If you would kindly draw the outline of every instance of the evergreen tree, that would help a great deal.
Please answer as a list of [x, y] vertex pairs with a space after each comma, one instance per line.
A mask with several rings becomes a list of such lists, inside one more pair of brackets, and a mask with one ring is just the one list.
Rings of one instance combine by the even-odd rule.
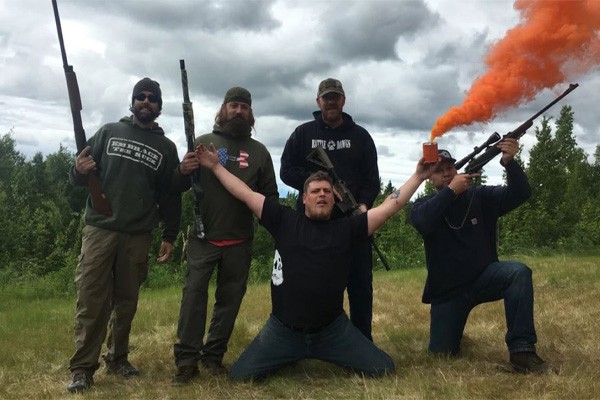
[[586, 205], [594, 189], [593, 178], [593, 167], [589, 165], [584, 151], [578, 147], [573, 131], [574, 121], [574, 114], [570, 106], [564, 106], [556, 123], [556, 132], [553, 139], [549, 118], [544, 117], [541, 128], [536, 129], [537, 144], [533, 146], [530, 155], [530, 162], [527, 171], [532, 188], [532, 196], [526, 217], [533, 240], [533, 246], [570, 246], [579, 244], [575, 238], [580, 227], [579, 222], [585, 207], [588, 213], [593, 213], [593, 209]]
[[384, 199], [388, 197], [387, 196], [396, 190], [396, 189], [392, 184], [390, 179], [387, 184], [383, 189], [382, 194]]
[[14, 183], [16, 172], [22, 168], [25, 162], [24, 158], [16, 149], [16, 144], [11, 131], [0, 137], [0, 218], [3, 223], [0, 226], [0, 237], [3, 237], [0, 241], [0, 271], [4, 270], [9, 263], [12, 257], [12, 251], [17, 240], [14, 229], [14, 212], [15, 208]]
[[566, 179], [565, 171], [559, 163], [559, 150], [556, 142], [552, 137], [551, 119], [544, 117], [541, 123], [541, 127], [536, 127], [536, 135], [537, 143], [531, 148], [529, 165], [527, 172], [532, 191], [532, 195], [529, 201], [530, 207], [525, 223], [524, 230], [528, 231], [533, 244], [537, 246], [550, 246], [557, 242], [561, 228], [556, 216], [557, 209], [562, 200], [562, 194]]
[[600, 143], [596, 147], [594, 155], [594, 162], [592, 166], [591, 164], [590, 171], [590, 176], [589, 187], [590, 197], [598, 199], [600, 196]]

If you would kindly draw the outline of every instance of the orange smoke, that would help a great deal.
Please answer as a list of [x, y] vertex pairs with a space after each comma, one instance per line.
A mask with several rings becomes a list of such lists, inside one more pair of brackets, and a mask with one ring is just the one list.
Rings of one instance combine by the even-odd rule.
[[537, 93], [545, 88], [551, 88], [567, 79], [583, 73], [598, 65], [600, 61], [600, 0], [516, 0], [514, 6], [520, 13], [522, 22], [491, 47], [485, 61], [489, 71], [474, 82], [461, 106], [453, 107], [436, 121], [431, 131], [431, 141], [455, 127], [489, 120], [501, 111], [520, 102], [533, 100]]

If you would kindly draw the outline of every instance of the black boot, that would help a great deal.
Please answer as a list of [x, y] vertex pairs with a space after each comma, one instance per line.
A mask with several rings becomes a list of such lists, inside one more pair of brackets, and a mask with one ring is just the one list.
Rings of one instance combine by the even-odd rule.
[[510, 353], [510, 363], [517, 372], [522, 373], [543, 373], [549, 369], [549, 365], [534, 352], [519, 352], [515, 353]]
[[93, 385], [93, 376], [84, 370], [75, 370], [72, 374], [72, 379], [71, 383], [67, 387], [67, 391], [71, 393], [76, 393], [86, 391]]
[[188, 384], [192, 379], [199, 375], [199, 371], [197, 366], [182, 366], [177, 368], [177, 372], [176, 373], [172, 380], [172, 386], [178, 386]]

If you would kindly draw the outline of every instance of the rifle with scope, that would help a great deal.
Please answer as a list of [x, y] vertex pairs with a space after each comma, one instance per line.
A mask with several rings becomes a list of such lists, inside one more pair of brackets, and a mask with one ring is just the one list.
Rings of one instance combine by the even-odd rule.
[[[496, 131], [481, 145], [477, 147], [468, 155], [454, 164], [457, 171], [467, 163], [464, 172], [468, 174], [475, 173], [479, 171], [490, 161], [497, 155], [501, 153], [496, 144], [505, 138], [513, 138], [518, 139], [523, 136], [532, 125], [534, 120], [579, 86], [577, 83], [570, 85], [568, 89], [537, 113], [514, 130], [505, 134], [502, 138]], [[485, 152], [478, 156], [483, 150]]]
[[[325, 170], [331, 177], [333, 181], [335, 191], [341, 196], [342, 200], [336, 203], [339, 209], [345, 214], [349, 212], [354, 215], [359, 215], [361, 212], [359, 208], [359, 205], [353, 195], [347, 187], [344, 181], [339, 178], [332, 163], [323, 147], [318, 146], [305, 158], [309, 161], [325, 169]], [[385, 268], [385, 269], [389, 271], [390, 267], [385, 257], [376, 244], [372, 235], [370, 239], [371, 244]]]

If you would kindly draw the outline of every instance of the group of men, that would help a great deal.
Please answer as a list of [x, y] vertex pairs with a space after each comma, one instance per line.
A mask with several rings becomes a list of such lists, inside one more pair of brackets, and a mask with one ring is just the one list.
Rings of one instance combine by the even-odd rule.
[[[371, 235], [410, 200], [423, 181], [429, 179], [437, 193], [416, 200], [410, 211], [410, 221], [424, 238], [428, 273], [422, 301], [431, 304], [430, 352], [457, 356], [468, 315], [477, 304], [504, 299], [507, 323], [506, 341], [514, 369], [520, 372], [544, 372], [549, 366], [536, 354], [531, 269], [519, 262], [499, 261], [496, 248], [496, 219], [525, 202], [531, 192], [525, 174], [514, 158], [518, 150], [518, 141], [507, 138], [498, 144], [507, 176], [507, 186], [473, 186], [474, 174], [457, 174], [451, 154], [440, 149], [438, 163], [426, 164], [422, 158], [410, 178], [376, 207], [372, 207], [380, 189], [376, 147], [370, 134], [343, 111], [346, 98], [341, 81], [329, 78], [319, 83], [313, 120], [297, 127], [288, 140], [281, 158], [280, 179], [299, 192], [297, 210], [280, 205], [272, 159], [266, 147], [251, 137], [254, 121], [251, 92], [239, 86], [227, 90], [212, 131], [195, 139], [196, 151], [189, 151], [179, 163], [176, 147], [155, 121], [162, 109], [162, 93], [158, 82], [145, 77], [133, 87], [130, 110], [133, 115], [101, 127], [77, 156], [68, 176], [74, 185], [86, 185], [90, 172], [98, 175], [112, 212], [97, 212], [90, 196], [86, 205], [80, 258], [76, 271], [77, 300], [75, 320], [75, 352], [70, 361], [71, 381], [66, 389], [73, 393], [90, 389], [107, 333], [106, 372], [132, 378], [140, 373], [128, 360], [129, 334], [137, 306], [139, 290], [148, 273], [148, 256], [153, 228], [162, 225], [162, 241], [157, 262], [165, 262], [171, 257], [181, 218], [181, 194], [191, 187], [191, 174], [198, 170], [204, 191], [199, 210], [205, 227], [203, 233], [188, 231], [187, 267], [174, 349], [176, 370], [173, 385], [187, 384], [200, 374], [199, 364], [209, 374], [228, 374], [234, 380], [260, 379], [283, 366], [308, 358], [324, 360], [368, 376], [380, 376], [394, 372], [393, 359], [373, 343], [371, 331], [373, 301]], [[271, 287], [272, 312], [261, 331], [228, 370], [222, 363], [246, 289], [251, 261], [255, 216], [276, 241]], [[340, 200], [331, 177], [306, 157], [319, 145], [324, 149], [358, 204], [352, 215], [343, 214], [335, 203]], [[216, 269], [215, 303], [207, 333], [206, 328], [209, 282]], [[344, 290], [348, 292], [349, 318], [343, 308]]]

